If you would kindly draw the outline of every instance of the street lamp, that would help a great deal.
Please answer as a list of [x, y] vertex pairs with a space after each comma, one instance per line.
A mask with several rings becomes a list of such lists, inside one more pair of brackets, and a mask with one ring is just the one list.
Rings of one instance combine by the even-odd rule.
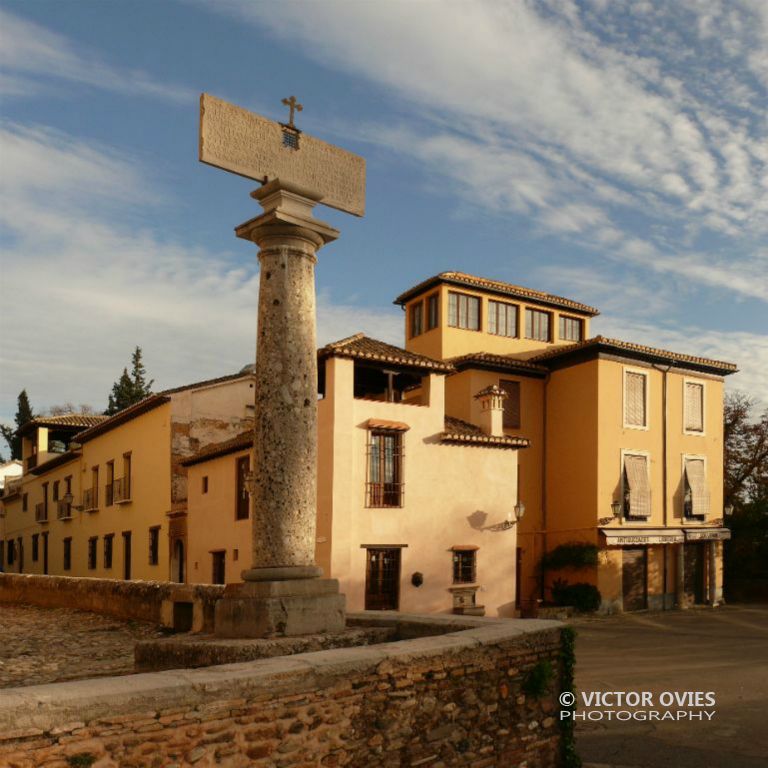
[[[519, 501], [514, 507], [513, 511], [511, 509], [507, 514], [507, 518], [500, 526], [502, 530], [507, 530], [515, 526], [523, 517], [525, 513], [525, 504]], [[514, 510], [514, 518], [513, 517], [513, 512]]]
[[62, 501], [66, 504], [71, 508], [77, 511], [83, 511], [84, 506], [80, 505], [73, 505], [74, 497], [71, 492], [67, 492], [62, 498]]
[[724, 507], [724, 512], [725, 516], [730, 516], [733, 514], [734, 508], [733, 504], [729, 504]]
[[612, 515], [616, 519], [621, 519], [621, 513], [622, 505], [620, 501], [614, 500], [611, 504]]

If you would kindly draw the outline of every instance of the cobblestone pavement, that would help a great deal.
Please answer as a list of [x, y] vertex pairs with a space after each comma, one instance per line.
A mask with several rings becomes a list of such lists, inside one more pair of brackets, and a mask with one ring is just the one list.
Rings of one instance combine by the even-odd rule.
[[73, 609], [53, 608], [41, 608], [36, 606], [0, 604], [0, 688], [33, 685], [100, 676], [129, 674], [133, 672], [133, 649], [136, 641], [161, 637], [166, 634], [153, 625], [140, 622], [126, 621]]

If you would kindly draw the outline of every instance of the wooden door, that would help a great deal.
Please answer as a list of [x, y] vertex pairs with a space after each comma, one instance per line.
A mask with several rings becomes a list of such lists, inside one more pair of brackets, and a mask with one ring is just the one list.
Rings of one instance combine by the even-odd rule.
[[622, 576], [623, 610], [627, 611], [644, 610], [647, 606], [647, 548], [622, 549]]
[[705, 564], [704, 547], [703, 543], [692, 543], [684, 545], [685, 562], [684, 575], [684, 584], [686, 600], [688, 603], [699, 604], [704, 603], [704, 568]]
[[216, 551], [211, 553], [212, 555], [212, 584], [226, 584], [225, 571], [225, 551]]
[[400, 580], [401, 550], [397, 548], [367, 548], [367, 557], [365, 605], [366, 610], [399, 610], [399, 584]]
[[130, 531], [122, 533], [123, 539], [123, 577], [126, 581], [131, 579], [131, 565], [132, 549], [131, 532]]

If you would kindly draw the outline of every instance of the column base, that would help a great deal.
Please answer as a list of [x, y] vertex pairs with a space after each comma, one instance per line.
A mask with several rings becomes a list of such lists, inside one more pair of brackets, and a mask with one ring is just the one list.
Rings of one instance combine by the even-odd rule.
[[290, 636], [341, 631], [345, 629], [345, 596], [339, 593], [339, 584], [337, 579], [299, 578], [279, 581], [247, 581], [241, 584], [228, 585], [222, 598], [215, 606], [215, 636], [227, 638], [260, 638]]

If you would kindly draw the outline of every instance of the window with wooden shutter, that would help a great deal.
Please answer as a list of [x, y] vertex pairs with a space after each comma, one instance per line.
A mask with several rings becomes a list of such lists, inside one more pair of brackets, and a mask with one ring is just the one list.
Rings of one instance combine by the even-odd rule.
[[449, 326], [470, 330], [480, 331], [480, 298], [461, 293], [453, 292], [449, 292]]
[[544, 311], [526, 308], [525, 315], [525, 322], [526, 328], [525, 332], [526, 338], [536, 340], [548, 342], [551, 340], [551, 313]]
[[517, 327], [518, 309], [517, 305], [489, 300], [488, 305], [488, 312], [487, 329], [490, 334], [509, 337], [517, 337]]
[[430, 296], [427, 301], [427, 329], [430, 330], [437, 328], [439, 324], [439, 294], [435, 293]]
[[630, 426], [647, 427], [647, 377], [645, 374], [631, 371], [625, 371], [625, 397], [624, 420], [625, 425]]
[[703, 458], [685, 458], [685, 477], [686, 483], [684, 501], [684, 512], [686, 516], [699, 517], [705, 517], [709, 514], [710, 504], [710, 496], [706, 481], [705, 464]]
[[648, 461], [645, 455], [624, 455], [624, 507], [625, 515], [629, 517], [649, 517], [651, 513], [651, 500], [650, 485], [648, 475]]
[[685, 401], [684, 405], [685, 419], [685, 431], [696, 432], [703, 432], [704, 426], [703, 403], [703, 394], [704, 388], [702, 383], [686, 382], [685, 387]]
[[410, 314], [410, 337], [412, 338], [418, 336], [423, 332], [423, 301], [419, 301], [410, 306], [409, 310]]
[[503, 402], [503, 427], [511, 429], [519, 429], [521, 425], [520, 390], [520, 381], [502, 380], [499, 383], [500, 388], [504, 390], [508, 396]]

